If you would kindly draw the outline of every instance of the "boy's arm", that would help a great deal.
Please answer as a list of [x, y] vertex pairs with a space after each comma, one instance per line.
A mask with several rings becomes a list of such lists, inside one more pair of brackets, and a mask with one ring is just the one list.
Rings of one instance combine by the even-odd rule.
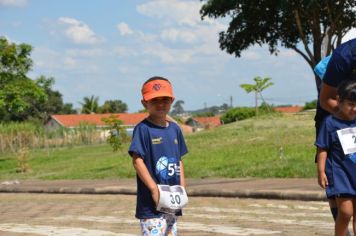
[[159, 200], [159, 191], [157, 185], [151, 176], [143, 160], [140, 156], [135, 153], [133, 153], [132, 157], [133, 161], [133, 165], [138, 175], [141, 180], [147, 187], [150, 191], [153, 199], [156, 205], [158, 204]]
[[185, 183], [184, 168], [183, 162], [181, 160], [180, 163], [180, 185], [184, 187], [184, 189], [186, 185]]
[[319, 99], [320, 103], [320, 105], [323, 109], [327, 111], [331, 114], [335, 114], [338, 110], [336, 97], [337, 95], [337, 89], [324, 83], [322, 83]]
[[326, 177], [325, 170], [325, 165], [327, 157], [327, 151], [318, 147], [317, 150], [317, 163], [318, 181], [318, 185], [319, 183], [320, 187], [325, 188], [328, 184], [327, 175]]

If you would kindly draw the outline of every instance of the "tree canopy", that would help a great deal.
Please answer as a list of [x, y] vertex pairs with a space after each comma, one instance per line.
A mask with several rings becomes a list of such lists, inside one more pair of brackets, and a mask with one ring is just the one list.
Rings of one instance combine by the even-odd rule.
[[30, 55], [32, 49], [31, 45], [23, 44], [16, 45], [15, 43], [11, 43], [6, 39], [0, 37], [0, 120], [6, 121], [11, 120], [16, 120], [20, 121], [28, 118], [28, 112], [31, 108], [31, 104], [35, 101], [40, 102], [44, 102], [47, 98], [45, 91], [41, 88], [32, 80], [25, 75], [31, 70], [32, 62]]
[[177, 100], [173, 106], [173, 110], [171, 112], [172, 115], [176, 115], [184, 113], [184, 109], [183, 107], [184, 101], [182, 100]]
[[85, 97], [83, 98], [83, 102], [80, 102], [80, 103], [82, 106], [81, 112], [85, 114], [89, 114], [98, 113], [99, 109], [98, 100], [99, 102], [99, 97], [95, 97], [93, 94], [91, 97]]
[[126, 103], [125, 103], [120, 100], [107, 100], [109, 101], [105, 101], [103, 105], [99, 109], [101, 113], [122, 113], [127, 112], [128, 108]]
[[[356, 1], [352, 0], [329, 1], [319, 0], [283, 0], [279, 1], [263, 0], [253, 0], [249, 1], [237, 0], [205, 0], [200, 12], [202, 19], [206, 17], [217, 18], [227, 18], [231, 19], [228, 27], [226, 31], [220, 32], [219, 41], [221, 49], [233, 54], [237, 57], [241, 57], [241, 52], [253, 45], [257, 45], [268, 44], [270, 53], [278, 54], [278, 45], [293, 50], [303, 57], [312, 69], [322, 58], [322, 56], [329, 55], [335, 47], [340, 44], [343, 37], [350, 29], [356, 26]], [[316, 75], [315, 78], [317, 88], [319, 88], [320, 80]]]

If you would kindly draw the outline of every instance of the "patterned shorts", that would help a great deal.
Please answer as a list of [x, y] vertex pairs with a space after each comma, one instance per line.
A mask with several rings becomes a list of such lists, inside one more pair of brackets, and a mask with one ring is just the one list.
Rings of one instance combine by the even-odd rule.
[[146, 219], [142, 219], [140, 220], [140, 224], [142, 232], [142, 236], [177, 236], [177, 217], [173, 215], [165, 214], [158, 218]]

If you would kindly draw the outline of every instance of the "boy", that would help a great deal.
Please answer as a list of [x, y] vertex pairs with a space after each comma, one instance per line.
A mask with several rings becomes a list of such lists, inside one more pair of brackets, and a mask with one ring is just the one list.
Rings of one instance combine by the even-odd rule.
[[140, 219], [142, 235], [177, 235], [177, 216], [183, 215], [180, 209], [169, 213], [169, 214], [158, 211], [157, 208], [160, 204], [163, 193], [159, 189], [160, 184], [169, 186], [178, 185], [182, 186], [184, 191], [185, 184], [183, 163], [181, 157], [188, 152], [180, 127], [175, 123], [167, 120], [167, 115], [174, 100], [174, 97], [171, 84], [167, 79], [160, 77], [152, 77], [144, 83], [141, 91], [143, 98], [141, 102], [148, 112], [149, 116], [138, 124], [134, 129], [132, 141], [128, 151], [132, 159], [134, 167], [137, 173], [137, 193], [136, 218]]

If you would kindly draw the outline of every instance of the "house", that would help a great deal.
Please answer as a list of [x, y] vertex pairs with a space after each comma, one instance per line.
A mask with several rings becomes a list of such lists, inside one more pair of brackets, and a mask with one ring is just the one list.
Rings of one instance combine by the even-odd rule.
[[220, 116], [213, 116], [211, 117], [192, 117], [188, 119], [185, 123], [193, 128], [194, 131], [199, 131], [204, 129], [213, 128], [222, 125], [222, 120], [221, 122]]
[[49, 120], [45, 126], [47, 130], [55, 130], [62, 127], [72, 129], [79, 128], [81, 124], [86, 123], [84, 124], [95, 125], [99, 129], [107, 127], [106, 123], [103, 120], [103, 118], [107, 118], [112, 115], [116, 116], [117, 119], [122, 121], [122, 126], [127, 130], [128, 134], [132, 134], [133, 129], [137, 124], [148, 116], [148, 113], [115, 113], [113, 114], [80, 114], [58, 115], [52, 115]]
[[274, 110], [282, 113], [295, 113], [299, 112], [303, 110], [303, 106], [281, 106], [277, 107], [274, 107]]
[[[132, 135], [133, 129], [137, 124], [148, 116], [148, 113], [115, 113], [113, 114], [81, 114], [59, 115], [52, 115], [49, 121], [47, 122], [46, 127], [47, 130], [55, 130], [62, 127], [66, 128], [71, 129], [79, 128], [81, 124], [85, 123], [86, 124], [90, 124], [95, 126], [96, 128], [101, 129], [107, 127], [106, 123], [103, 120], [103, 118], [106, 118], [112, 115], [116, 116], [117, 119], [122, 121], [122, 127], [124, 127], [129, 135]], [[192, 133], [192, 128], [188, 126], [184, 125], [180, 125], [183, 133]], [[103, 136], [108, 136], [107, 131]], [[168, 118], [171, 120], [175, 122], [173, 118]]]

